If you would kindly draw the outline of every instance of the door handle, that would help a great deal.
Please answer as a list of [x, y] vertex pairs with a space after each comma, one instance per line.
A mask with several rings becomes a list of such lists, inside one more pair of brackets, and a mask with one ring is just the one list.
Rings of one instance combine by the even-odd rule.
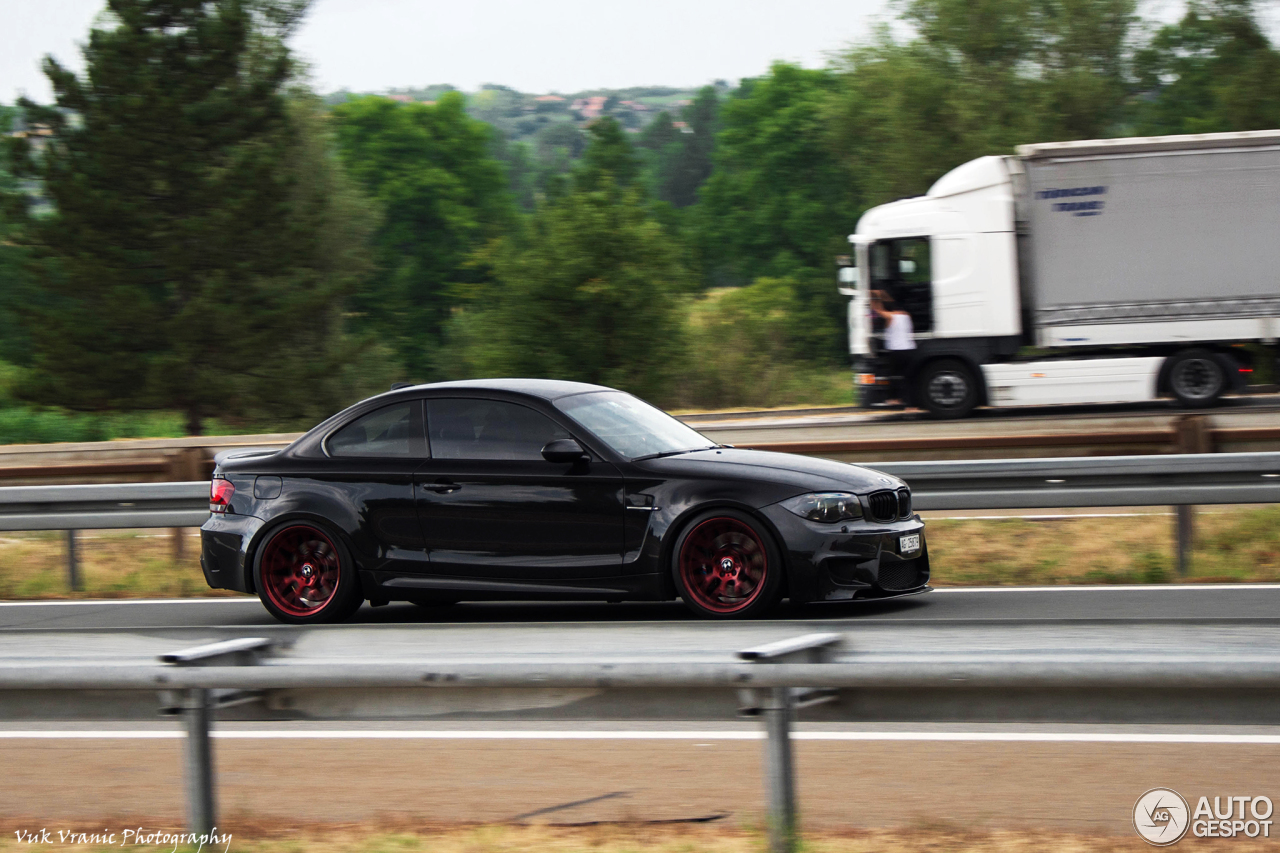
[[435, 483], [423, 486], [428, 491], [441, 494], [448, 494], [458, 490], [462, 487], [452, 482], [444, 481], [440, 481]]

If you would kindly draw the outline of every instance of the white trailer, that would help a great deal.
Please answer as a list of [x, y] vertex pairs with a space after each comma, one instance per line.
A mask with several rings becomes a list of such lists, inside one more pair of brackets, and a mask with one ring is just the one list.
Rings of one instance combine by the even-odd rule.
[[[851, 267], [843, 270], [841, 292], [850, 296], [848, 339], [864, 401], [873, 405], [892, 393], [941, 417], [963, 417], [977, 405], [1008, 406], [1052, 403], [1133, 402], [1172, 396], [1187, 407], [1211, 406], [1226, 390], [1241, 389], [1252, 364], [1246, 343], [1274, 344], [1280, 324], [1280, 131], [1251, 132], [1083, 141], [1020, 146], [1015, 156], [985, 156], [956, 168], [937, 181], [925, 195], [872, 208], [858, 222]], [[870, 308], [872, 291], [882, 291], [912, 316], [916, 349], [889, 362], [883, 348], [883, 334]]]

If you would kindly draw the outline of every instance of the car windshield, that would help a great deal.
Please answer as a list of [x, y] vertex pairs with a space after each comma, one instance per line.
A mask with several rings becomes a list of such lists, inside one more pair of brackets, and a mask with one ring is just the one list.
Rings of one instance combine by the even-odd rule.
[[628, 394], [614, 391], [603, 391], [572, 396], [554, 401], [557, 407], [620, 455], [633, 460], [661, 455], [668, 455], [717, 446], [714, 442], [662, 411]]

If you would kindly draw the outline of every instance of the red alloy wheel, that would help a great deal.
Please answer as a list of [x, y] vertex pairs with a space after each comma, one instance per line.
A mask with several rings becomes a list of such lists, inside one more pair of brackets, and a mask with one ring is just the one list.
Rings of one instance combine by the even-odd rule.
[[765, 585], [768, 570], [766, 549], [758, 534], [749, 524], [733, 517], [717, 517], [701, 522], [685, 538], [679, 557], [679, 572], [686, 591], [697, 605], [709, 611], [725, 614], [741, 611], [757, 599]]
[[274, 535], [264, 547], [260, 565], [260, 571], [263, 588], [271, 603], [285, 613], [297, 617], [314, 616], [334, 599], [340, 582], [341, 571], [338, 551], [328, 536], [310, 525], [294, 525], [283, 529]]

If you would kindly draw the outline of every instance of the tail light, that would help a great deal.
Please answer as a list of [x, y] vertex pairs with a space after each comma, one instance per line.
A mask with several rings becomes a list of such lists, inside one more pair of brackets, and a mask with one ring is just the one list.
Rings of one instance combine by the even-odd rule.
[[235, 488], [231, 481], [224, 479], [213, 479], [211, 483], [210, 496], [210, 512], [215, 513], [226, 513], [231, 499], [235, 492]]

